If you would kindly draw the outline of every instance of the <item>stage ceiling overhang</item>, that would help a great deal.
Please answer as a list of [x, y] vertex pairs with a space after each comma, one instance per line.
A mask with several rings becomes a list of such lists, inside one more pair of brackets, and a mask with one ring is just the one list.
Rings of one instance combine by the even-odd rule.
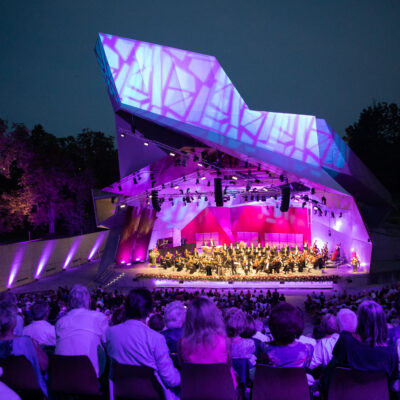
[[[364, 203], [383, 214], [391, 207], [391, 198], [387, 191], [350, 149], [337, 133], [332, 130], [324, 120], [311, 115], [302, 115], [250, 110], [215, 57], [131, 39], [100, 33], [95, 50], [116, 116], [117, 134], [121, 181], [137, 170], [144, 169], [151, 164], [165, 162], [166, 150], [154, 143], [166, 145], [174, 142], [174, 148], [179, 148], [178, 143], [199, 147], [203, 146], [215, 149], [243, 161], [268, 168], [275, 167], [276, 171], [302, 178], [334, 193], [353, 196], [359, 204]], [[143, 147], [143, 138], [151, 138], [146, 152]], [[106, 189], [114, 192], [115, 186]]]

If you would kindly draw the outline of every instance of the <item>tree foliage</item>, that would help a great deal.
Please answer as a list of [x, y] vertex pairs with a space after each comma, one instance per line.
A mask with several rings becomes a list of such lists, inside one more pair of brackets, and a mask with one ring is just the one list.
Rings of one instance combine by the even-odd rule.
[[45, 131], [41, 125], [36, 125], [31, 132], [22, 124], [14, 124], [9, 128], [6, 122], [0, 119], [0, 234], [26, 230], [47, 231], [52, 234], [56, 232], [66, 234], [84, 233], [95, 229], [91, 196], [91, 189], [103, 187], [118, 179], [117, 156], [112, 137], [107, 137], [101, 132], [83, 131], [75, 137], [59, 138]]
[[360, 158], [365, 163], [392, 194], [395, 199], [400, 198], [400, 169], [398, 165], [398, 161], [400, 152], [400, 108], [395, 104], [389, 104], [385, 102], [377, 102], [365, 109], [363, 109], [357, 122], [347, 128], [345, 139], [349, 145]]

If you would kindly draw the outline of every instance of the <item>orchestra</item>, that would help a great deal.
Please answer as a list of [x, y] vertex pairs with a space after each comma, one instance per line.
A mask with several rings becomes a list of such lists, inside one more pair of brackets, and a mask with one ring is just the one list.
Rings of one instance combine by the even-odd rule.
[[160, 264], [162, 268], [167, 269], [174, 267], [178, 272], [185, 271], [191, 274], [198, 272], [209, 276], [213, 275], [224, 276], [243, 274], [247, 275], [252, 274], [270, 274], [304, 272], [314, 269], [317, 270], [322, 269], [329, 258], [328, 245], [326, 242], [320, 252], [316, 242], [310, 248], [306, 242], [301, 251], [297, 245], [291, 248], [287, 245], [279, 249], [275, 246], [270, 246], [266, 243], [264, 247], [260, 244], [247, 246], [242, 242], [235, 245], [231, 244], [228, 246], [215, 246], [214, 242], [211, 246], [203, 246], [203, 250], [201, 253], [195, 248], [192, 253], [186, 248], [182, 255], [176, 251], [174, 256], [169, 250], [164, 256], [160, 256]]

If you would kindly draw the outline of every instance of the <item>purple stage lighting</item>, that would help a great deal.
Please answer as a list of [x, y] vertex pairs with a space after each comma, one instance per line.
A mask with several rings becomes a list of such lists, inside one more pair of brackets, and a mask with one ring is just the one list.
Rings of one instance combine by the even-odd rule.
[[98, 237], [97, 237], [89, 254], [88, 259], [88, 260], [92, 260], [93, 257], [101, 245], [106, 235], [106, 231], [99, 233]]
[[64, 263], [63, 268], [64, 269], [66, 269], [70, 263], [78, 248], [82, 240], [82, 238], [83, 237], [80, 236], [76, 237], [72, 244], [70, 248], [67, 256]]
[[16, 249], [12, 265], [10, 271], [7, 288], [8, 287], [9, 289], [12, 285], [20, 267], [25, 251], [25, 246], [21, 246]]
[[36, 270], [35, 279], [38, 279], [51, 254], [55, 246], [56, 242], [55, 240], [51, 240], [46, 243], [43, 249], [38, 265]]

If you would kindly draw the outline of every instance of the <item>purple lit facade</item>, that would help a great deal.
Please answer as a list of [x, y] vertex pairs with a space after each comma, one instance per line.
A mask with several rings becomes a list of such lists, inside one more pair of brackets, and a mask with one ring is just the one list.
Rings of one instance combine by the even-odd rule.
[[[185, 176], [204, 174], [208, 180], [207, 170], [203, 172], [195, 165], [188, 165], [183, 168], [174, 168], [172, 159], [153, 142], [174, 143], [174, 132], [209, 147], [277, 174], [282, 174], [313, 188], [329, 200], [322, 216], [309, 211], [310, 237], [321, 245], [327, 241], [331, 248], [340, 243], [348, 259], [354, 250], [362, 262], [363, 267], [368, 270], [370, 265], [372, 246], [367, 228], [360, 213], [360, 208], [372, 210], [379, 220], [391, 206], [390, 195], [353, 153], [339, 135], [332, 130], [324, 120], [311, 115], [302, 115], [250, 110], [215, 57], [100, 33], [96, 47], [96, 53], [115, 113], [121, 180], [105, 189], [132, 199], [129, 205], [146, 209], [147, 205], [140, 195], [153, 189], [150, 173], [156, 173], [158, 189]], [[172, 237], [176, 243], [180, 242], [182, 231], [197, 215], [211, 205], [203, 199], [188, 205], [178, 201], [164, 204], [154, 223], [147, 247], [152, 248], [159, 238]], [[117, 261], [126, 263], [137, 259], [134, 255], [135, 244], [131, 241], [128, 247], [118, 249], [125, 256], [117, 257]], [[231, 199], [223, 205], [230, 207], [241, 206], [239, 199]], [[269, 199], [266, 206], [276, 207], [277, 199]], [[151, 138], [148, 147], [143, 147], [143, 138]], [[183, 188], [194, 191], [197, 186], [192, 183]], [[134, 183], [135, 172], [142, 177], [140, 182]], [[291, 207], [301, 207], [301, 201], [297, 205], [292, 200]], [[223, 229], [230, 230], [228, 222]], [[138, 128], [132, 121], [138, 121]]]

